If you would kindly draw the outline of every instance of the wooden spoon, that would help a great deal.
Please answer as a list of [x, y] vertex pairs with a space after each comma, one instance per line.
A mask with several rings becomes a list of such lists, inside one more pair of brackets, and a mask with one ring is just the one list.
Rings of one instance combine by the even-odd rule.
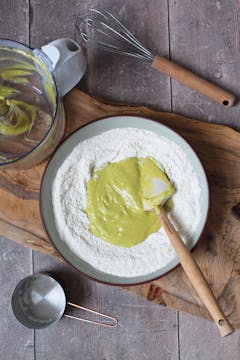
[[226, 336], [232, 333], [234, 330], [223, 313], [217, 301], [204, 276], [189, 250], [180, 237], [174, 228], [169, 219], [163, 207], [159, 206], [154, 208], [163, 227], [171, 243], [182, 266], [191, 283], [194, 287], [199, 296], [206, 307], [218, 328], [220, 333], [222, 337]]

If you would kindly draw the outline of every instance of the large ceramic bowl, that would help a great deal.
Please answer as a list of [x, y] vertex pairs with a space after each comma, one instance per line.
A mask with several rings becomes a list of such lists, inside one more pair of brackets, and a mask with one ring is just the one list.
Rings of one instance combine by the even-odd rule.
[[60, 238], [55, 225], [52, 201], [52, 185], [58, 169], [79, 142], [107, 131], [116, 128], [123, 128], [130, 127], [148, 130], [165, 137], [179, 145], [186, 154], [198, 178], [201, 189], [200, 205], [201, 211], [201, 217], [198, 225], [188, 244], [189, 249], [192, 249], [198, 241], [205, 226], [208, 214], [209, 204], [209, 188], [205, 172], [199, 159], [196, 154], [187, 142], [175, 132], [167, 127], [157, 122], [140, 117], [126, 116], [116, 116], [99, 120], [82, 127], [69, 136], [59, 148], [50, 161], [47, 167], [41, 184], [40, 203], [42, 218], [46, 231], [54, 246], [65, 259], [69, 263], [82, 273], [98, 281], [110, 284], [119, 285], [132, 285], [150, 281], [162, 276], [176, 267], [179, 263], [178, 259], [175, 257], [170, 263], [154, 272], [146, 275], [128, 278], [107, 274], [96, 269], [75, 255], [64, 242]]

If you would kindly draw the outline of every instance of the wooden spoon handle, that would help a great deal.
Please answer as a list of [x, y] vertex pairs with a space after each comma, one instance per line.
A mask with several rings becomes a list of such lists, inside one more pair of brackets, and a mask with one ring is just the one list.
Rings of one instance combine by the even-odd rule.
[[186, 246], [177, 233], [173, 226], [170, 222], [165, 211], [162, 207], [156, 208], [159, 220], [164, 228], [184, 270], [195, 289], [201, 299], [205, 305], [217, 326], [219, 330], [222, 337], [226, 336], [234, 331], [233, 329], [224, 315], [216, 299], [205, 278], [197, 264], [194, 259], [191, 253]]
[[172, 78], [178, 81], [192, 89], [197, 91], [217, 102], [229, 107], [233, 105], [235, 100], [234, 95], [215, 85], [209, 82], [204, 79], [181, 66], [176, 64], [169, 60], [163, 57], [156, 55], [153, 61], [152, 67], [157, 70], [166, 74]]

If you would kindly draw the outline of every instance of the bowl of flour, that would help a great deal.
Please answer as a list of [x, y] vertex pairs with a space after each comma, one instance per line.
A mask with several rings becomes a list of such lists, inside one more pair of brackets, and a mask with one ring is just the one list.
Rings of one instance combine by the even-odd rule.
[[196, 154], [186, 141], [174, 131], [159, 123], [145, 118], [130, 116], [115, 116], [93, 122], [79, 129], [66, 139], [49, 162], [41, 184], [40, 203], [42, 218], [46, 231], [54, 246], [65, 259], [69, 263], [82, 273], [96, 280], [110, 284], [131, 285], [150, 281], [164, 275], [178, 265], [179, 262], [162, 227], [156, 232], [149, 235], [142, 243], [129, 247], [123, 247], [109, 243], [94, 235], [90, 229], [90, 222], [86, 212], [87, 204], [87, 185], [93, 171], [104, 168], [107, 164], [116, 162], [133, 157], [141, 158], [152, 157], [158, 162], [165, 171], [176, 191], [172, 199], [173, 204], [169, 216], [179, 234], [190, 249], [194, 247], [201, 235], [207, 220], [209, 205], [209, 189], [206, 175], [201, 163]]

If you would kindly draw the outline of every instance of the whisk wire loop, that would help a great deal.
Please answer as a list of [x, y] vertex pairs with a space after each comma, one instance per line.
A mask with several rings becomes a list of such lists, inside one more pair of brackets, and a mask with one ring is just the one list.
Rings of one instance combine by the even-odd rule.
[[146, 54], [148, 54], [152, 61], [153, 57], [153, 56], [141, 43], [124, 25], [113, 15], [109, 12], [107, 10], [107, 12], [116, 22], [122, 28], [125, 33], [126, 36], [131, 40]]
[[94, 9], [89, 9], [79, 15], [76, 25], [84, 42], [89, 45], [95, 45], [102, 48], [103, 50], [117, 54], [126, 55], [143, 60], [151, 62], [153, 61], [154, 57], [128, 29], [113, 15], [107, 11], [101, 11]]
[[160, 55], [153, 55], [117, 18], [108, 11], [101, 11], [94, 9], [88, 9], [78, 17], [76, 25], [83, 40], [87, 45], [100, 48], [107, 52], [122, 55], [126, 55], [141, 60], [149, 62], [154, 69], [169, 76], [192, 89], [199, 92], [208, 97], [225, 106], [232, 106], [235, 101], [235, 96], [216, 85], [209, 82], [185, 68]]

